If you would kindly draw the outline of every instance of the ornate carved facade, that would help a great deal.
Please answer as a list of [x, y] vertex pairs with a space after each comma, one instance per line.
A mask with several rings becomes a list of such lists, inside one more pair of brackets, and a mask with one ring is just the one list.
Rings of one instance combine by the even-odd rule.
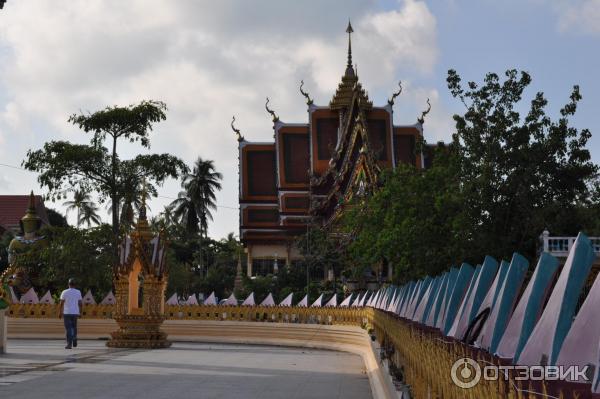
[[266, 105], [267, 110], [273, 117], [274, 142], [248, 142], [232, 124], [239, 143], [239, 171], [240, 237], [248, 252], [248, 275], [261, 274], [257, 267], [273, 270], [278, 261], [288, 264], [301, 257], [291, 244], [298, 235], [306, 232], [308, 222], [314, 217], [324, 224], [330, 224], [353, 195], [367, 193], [377, 185], [380, 171], [405, 163], [421, 168], [426, 166], [427, 160], [416, 147], [423, 136], [423, 118], [427, 111], [412, 125], [393, 125], [393, 105], [402, 88], [395, 92], [384, 106], [374, 106], [360, 82], [352, 63], [351, 41], [352, 26], [348, 24], [348, 57], [344, 75], [329, 105], [316, 105], [300, 85], [300, 91], [307, 101], [308, 119], [306, 123], [285, 123]]

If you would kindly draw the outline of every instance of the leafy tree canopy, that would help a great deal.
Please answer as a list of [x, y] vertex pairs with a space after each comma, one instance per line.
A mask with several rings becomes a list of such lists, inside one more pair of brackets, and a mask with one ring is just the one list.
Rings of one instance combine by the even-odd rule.
[[[23, 164], [26, 169], [39, 173], [38, 180], [42, 186], [48, 188], [48, 196], [53, 199], [66, 196], [66, 191], [75, 189], [85, 192], [96, 192], [101, 202], [109, 199], [111, 203], [113, 236], [116, 243], [120, 230], [119, 205], [123, 200], [131, 197], [130, 191], [136, 188], [140, 180], [148, 180], [148, 191], [156, 196], [156, 189], [152, 183], [161, 185], [168, 177], [175, 178], [189, 169], [179, 158], [169, 154], [157, 154], [139, 155], [131, 159], [125, 160], [120, 158], [117, 151], [117, 143], [120, 138], [133, 142], [139, 141], [143, 147], [149, 148], [149, 134], [153, 124], [166, 119], [166, 104], [155, 101], [143, 101], [139, 104], [123, 107], [109, 107], [91, 114], [72, 115], [68, 120], [93, 136], [89, 145], [71, 143], [64, 141], [53, 141], [46, 143], [41, 150], [29, 150]], [[116, 259], [116, 245], [112, 251]]]
[[469, 82], [465, 88], [460, 77], [454, 70], [449, 70], [447, 80], [450, 93], [465, 106], [465, 113], [454, 117], [456, 128], [451, 144], [437, 148], [431, 169], [421, 170], [408, 166], [401, 166], [383, 175], [381, 188], [368, 199], [350, 205], [343, 221], [343, 229], [353, 238], [347, 249], [359, 267], [385, 261], [394, 264], [396, 281], [402, 281], [436, 273], [465, 261], [475, 264], [488, 255], [507, 260], [517, 250], [532, 261], [536, 258], [540, 234], [546, 229], [557, 235], [573, 235], [582, 230], [592, 232], [597, 229], [600, 206], [598, 186], [598, 166], [592, 163], [587, 143], [592, 134], [586, 129], [580, 130], [570, 125], [569, 120], [574, 114], [582, 97], [578, 86], [574, 86], [570, 96], [556, 120], [546, 114], [547, 101], [542, 93], [536, 93], [528, 104], [522, 98], [531, 81], [529, 74], [512, 70], [506, 72], [504, 78], [492, 73], [487, 74], [482, 83]]

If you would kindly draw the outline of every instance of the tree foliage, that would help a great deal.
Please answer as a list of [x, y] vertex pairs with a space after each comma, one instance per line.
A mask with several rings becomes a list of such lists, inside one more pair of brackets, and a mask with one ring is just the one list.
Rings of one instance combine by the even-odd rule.
[[545, 228], [555, 234], [573, 235], [587, 227], [582, 209], [589, 208], [593, 202], [591, 184], [597, 176], [598, 168], [592, 161], [586, 145], [591, 135], [588, 129], [579, 130], [569, 124], [569, 118], [575, 115], [578, 103], [582, 98], [578, 86], [574, 86], [568, 101], [560, 110], [560, 117], [555, 121], [544, 111], [548, 103], [542, 92], [536, 93], [523, 117], [517, 110], [526, 108], [522, 101], [524, 91], [531, 82], [529, 74], [512, 70], [506, 71], [504, 81], [495, 73], [488, 73], [481, 85], [470, 81], [464, 89], [459, 75], [450, 69], [447, 81], [450, 92], [466, 106], [465, 115], [455, 115], [456, 131], [452, 140], [459, 152], [461, 185], [465, 203], [464, 212], [473, 235], [470, 245], [471, 250], [481, 256], [486, 254], [508, 257], [512, 251], [520, 251], [534, 257], [539, 236]]
[[508, 259], [516, 250], [532, 260], [536, 258], [540, 234], [546, 229], [556, 235], [573, 235], [582, 230], [590, 232], [597, 228], [600, 205], [597, 186], [598, 166], [592, 162], [586, 145], [591, 135], [588, 129], [578, 130], [569, 123], [582, 97], [578, 86], [574, 86], [568, 101], [556, 121], [546, 114], [547, 101], [542, 93], [536, 93], [528, 105], [522, 100], [532, 78], [525, 72], [507, 71], [503, 80], [495, 73], [488, 73], [481, 84], [470, 82], [464, 87], [458, 74], [450, 69], [447, 80], [450, 93], [465, 106], [465, 114], [454, 116], [456, 127], [451, 144], [436, 149], [432, 168], [423, 171], [403, 165], [384, 175], [380, 190], [363, 202], [354, 203], [346, 213], [344, 224], [345, 231], [353, 237], [348, 249], [358, 268], [384, 261], [390, 262], [395, 266], [397, 282], [434, 273], [465, 261], [475, 264], [487, 255]]
[[76, 279], [79, 288], [85, 291], [89, 289], [98, 296], [109, 292], [112, 286], [111, 251], [112, 233], [109, 225], [103, 224], [97, 227], [86, 229], [80, 229], [72, 227], [44, 227], [41, 232], [48, 239], [48, 246], [40, 251], [38, 280], [40, 287], [35, 288], [45, 288], [55, 294], [66, 288], [68, 279], [72, 277]]
[[421, 277], [426, 274], [435, 274], [465, 256], [467, 251], [463, 248], [468, 235], [462, 212], [463, 202], [455, 159], [452, 149], [441, 147], [436, 150], [434, 165], [426, 170], [418, 170], [412, 166], [402, 165], [382, 175], [382, 187], [365, 201], [358, 201], [349, 208], [344, 217], [343, 224], [347, 234], [353, 237], [348, 249], [354, 272], [353, 278], [360, 280], [368, 268], [386, 262], [394, 268], [397, 282]]
[[131, 159], [121, 159], [118, 154], [117, 143], [119, 139], [138, 142], [147, 149], [150, 145], [149, 136], [153, 124], [166, 119], [164, 102], [143, 101], [139, 104], [123, 107], [109, 107], [91, 114], [72, 115], [68, 120], [93, 136], [89, 145], [71, 143], [64, 141], [53, 141], [46, 143], [41, 150], [29, 150], [23, 164], [26, 169], [39, 173], [38, 180], [42, 186], [48, 188], [48, 196], [53, 199], [65, 196], [66, 191], [76, 189], [86, 192], [96, 192], [101, 202], [110, 200], [112, 213], [112, 230], [116, 242], [120, 231], [119, 204], [127, 198], [135, 182], [148, 180], [148, 192], [157, 193], [152, 183], [161, 184], [169, 177], [175, 178], [188, 170], [185, 164], [178, 158], [169, 154], [153, 154], [139, 155]]

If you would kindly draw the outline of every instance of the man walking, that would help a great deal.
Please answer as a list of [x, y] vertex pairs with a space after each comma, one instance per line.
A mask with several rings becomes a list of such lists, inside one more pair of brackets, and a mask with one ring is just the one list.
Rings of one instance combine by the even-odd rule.
[[75, 281], [72, 277], [68, 282], [69, 288], [61, 292], [60, 301], [59, 318], [64, 318], [64, 324], [66, 332], [67, 345], [64, 349], [70, 349], [73, 347], [77, 347], [77, 320], [81, 313], [82, 307], [82, 296], [80, 291], [75, 288]]

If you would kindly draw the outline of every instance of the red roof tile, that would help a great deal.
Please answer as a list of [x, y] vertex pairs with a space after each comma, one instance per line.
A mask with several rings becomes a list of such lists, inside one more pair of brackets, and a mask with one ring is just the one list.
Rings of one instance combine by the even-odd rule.
[[[0, 195], [0, 226], [2, 226], [8, 230], [18, 231], [20, 229], [19, 224], [20, 220], [25, 214], [29, 205], [29, 195]], [[35, 196], [35, 203], [37, 214], [41, 219], [43, 223], [49, 225], [47, 213], [41, 196]]]

